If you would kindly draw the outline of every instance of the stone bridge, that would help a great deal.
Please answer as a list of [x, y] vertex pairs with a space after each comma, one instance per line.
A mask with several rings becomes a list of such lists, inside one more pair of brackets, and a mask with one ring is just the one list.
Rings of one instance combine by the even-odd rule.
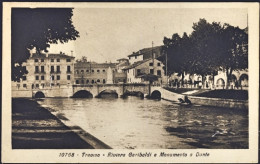
[[115, 94], [119, 97], [123, 97], [123, 96], [131, 94], [136, 93], [144, 97], [148, 95], [157, 98], [162, 98], [168, 100], [174, 101], [178, 101], [178, 98], [182, 97], [182, 95], [174, 93], [171, 92], [166, 90], [159, 86], [151, 86], [150, 95], [149, 94], [149, 85], [147, 84], [137, 83], [139, 84], [106, 84], [84, 85], [73, 85], [57, 87], [40, 89], [35, 89], [31, 91], [32, 97], [78, 97], [75, 95], [79, 94], [81, 96], [87, 94], [91, 97], [98, 97], [103, 93], [111, 93]]
[[81, 92], [86, 92], [90, 94], [94, 97], [99, 97], [100, 94], [105, 93], [114, 93], [118, 95], [120, 97], [124, 96], [125, 94], [138, 93], [145, 95], [149, 94], [149, 85], [147, 84], [97, 84], [95, 85], [73, 85], [72, 89], [73, 89], [72, 93], [73, 93], [72, 97], [76, 95]]

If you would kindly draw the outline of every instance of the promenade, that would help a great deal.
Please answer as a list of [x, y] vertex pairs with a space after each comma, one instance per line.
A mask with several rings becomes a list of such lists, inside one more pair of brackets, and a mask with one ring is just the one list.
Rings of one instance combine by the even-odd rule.
[[67, 127], [58, 119], [54, 116], [46, 109], [40, 106], [37, 102], [26, 99], [13, 99], [12, 104], [13, 108], [12, 109], [12, 149], [92, 149], [93, 147], [89, 144], [83, 140], [75, 133], [73, 131], [77, 130], [78, 126], [73, 129]]

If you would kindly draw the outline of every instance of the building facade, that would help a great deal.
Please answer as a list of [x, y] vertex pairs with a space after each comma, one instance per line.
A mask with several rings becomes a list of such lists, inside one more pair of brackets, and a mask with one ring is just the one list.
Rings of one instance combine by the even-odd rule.
[[127, 83], [148, 83], [141, 76], [147, 74], [145, 75], [151, 74], [149, 75], [154, 75], [158, 76], [158, 80], [153, 83], [158, 85], [165, 84], [166, 82], [166, 78], [165, 73], [163, 68], [164, 66], [162, 62], [156, 59], [147, 59], [145, 60], [139, 61], [132, 64], [125, 68], [124, 69], [127, 75]]
[[130, 55], [128, 55], [129, 61], [130, 64], [134, 64], [135, 62], [142, 61], [148, 59], [150, 59], [155, 58], [155, 59], [159, 57], [163, 54], [163, 51], [162, 46], [156, 46], [158, 47], [154, 47], [146, 48], [142, 49], [137, 52], [134, 52]]
[[76, 85], [93, 84], [107, 84], [122, 83], [126, 82], [126, 73], [122, 72], [118, 72], [117, 65], [116, 63], [99, 63], [84, 61], [79, 61], [75, 63], [75, 83]]
[[58, 87], [62, 85], [69, 85], [74, 83], [74, 58], [76, 57], [69, 56], [62, 53], [58, 54], [31, 54], [30, 58], [24, 63], [23, 64], [28, 72], [28, 74], [24, 75], [20, 82], [15, 83], [17, 89], [21, 88], [28, 89], [42, 88], [51, 87]]
[[12, 82], [12, 89], [14, 97], [32, 97], [32, 90], [46, 89], [63, 88], [73, 84], [74, 82], [74, 61], [75, 57], [69, 56], [63, 53], [57, 54], [39, 54], [33, 53], [35, 54], [31, 54], [30, 58], [25, 62], [23, 64], [28, 72], [26, 75], [24, 75], [20, 82]]

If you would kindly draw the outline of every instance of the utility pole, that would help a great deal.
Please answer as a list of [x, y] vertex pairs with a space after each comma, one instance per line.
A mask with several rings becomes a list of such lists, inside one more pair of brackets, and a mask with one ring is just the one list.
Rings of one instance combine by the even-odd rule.
[[168, 61], [167, 56], [168, 56], [167, 53], [168, 47], [167, 45], [166, 54], [166, 87], [168, 87], [168, 68], [167, 68], [168, 66], [167, 61], [168, 63], [167, 59]]

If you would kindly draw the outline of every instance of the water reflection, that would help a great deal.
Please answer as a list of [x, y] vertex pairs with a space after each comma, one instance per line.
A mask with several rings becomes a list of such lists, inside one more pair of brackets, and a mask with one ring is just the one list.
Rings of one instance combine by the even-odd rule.
[[113, 148], [144, 149], [152, 149], [161, 148], [166, 149], [171, 148], [175, 149], [202, 148], [248, 148], [248, 115], [247, 110], [225, 109], [200, 106], [194, 106], [190, 107], [177, 105], [170, 102], [142, 99], [134, 97], [129, 97], [125, 99], [75, 99], [65, 98], [55, 99], [47, 98], [41, 103], [49, 106], [58, 112], [62, 113], [69, 119]]

